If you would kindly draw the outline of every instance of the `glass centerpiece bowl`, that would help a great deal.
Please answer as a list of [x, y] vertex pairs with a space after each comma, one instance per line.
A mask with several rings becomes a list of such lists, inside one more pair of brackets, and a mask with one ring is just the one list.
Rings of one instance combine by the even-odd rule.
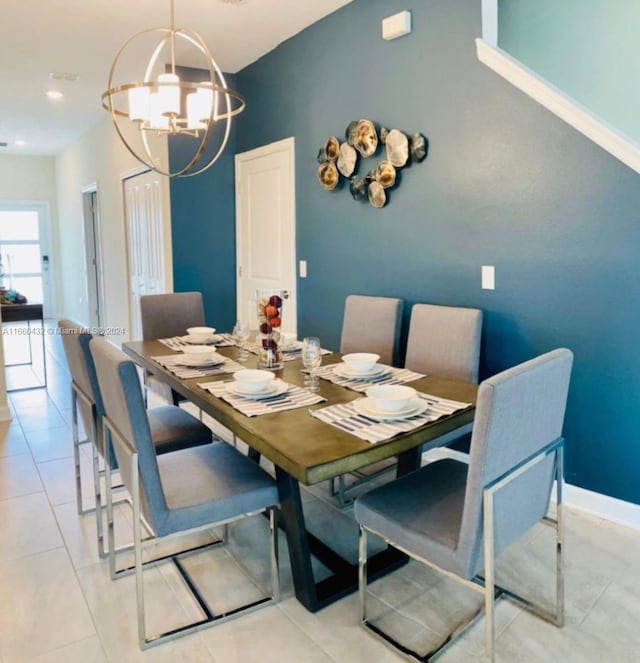
[[256, 294], [256, 301], [259, 333], [256, 341], [260, 347], [258, 357], [258, 368], [270, 370], [277, 370], [282, 369], [284, 365], [282, 352], [280, 346], [283, 339], [281, 332], [282, 325], [283, 297], [270, 291], [258, 290]]

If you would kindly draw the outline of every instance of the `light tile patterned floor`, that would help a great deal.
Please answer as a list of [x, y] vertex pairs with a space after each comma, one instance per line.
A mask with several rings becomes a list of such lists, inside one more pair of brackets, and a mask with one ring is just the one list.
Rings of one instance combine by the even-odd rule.
[[[51, 336], [48, 340], [49, 389], [10, 394], [13, 421], [0, 427], [0, 663], [90, 663], [142, 661], [212, 663], [387, 663], [404, 660], [357, 625], [357, 598], [352, 595], [316, 614], [308, 613], [293, 596], [285, 539], [281, 536], [283, 598], [281, 604], [143, 653], [137, 649], [133, 577], [111, 582], [106, 566], [97, 556], [94, 516], [77, 516], [75, 502], [67, 373], [58, 338]], [[497, 650], [500, 663], [597, 662], [633, 663], [640, 660], [640, 533], [568, 509], [567, 526], [567, 625], [561, 631], [503, 601], [497, 608]], [[427, 648], [478, 605], [478, 595], [412, 562], [399, 571], [371, 585], [371, 609], [381, 623], [413, 647]], [[230, 552], [264, 585], [268, 579], [266, 522], [259, 518], [235, 526], [228, 550], [210, 551], [188, 562], [194, 575], [214, 600], [232, 601], [254, 596], [255, 587], [241, 576]], [[499, 561], [499, 579], [534, 597], [549, 601], [553, 586], [553, 548], [550, 530], [539, 527], [508, 551]], [[170, 564], [161, 564], [146, 572], [150, 628], [161, 628], [186, 621], [195, 610]], [[304, 493], [305, 507], [312, 530], [323, 536], [340, 536], [339, 550], [354, 559], [356, 535], [350, 509], [339, 511], [324, 484]], [[480, 661], [483, 653], [482, 620], [440, 658], [445, 663], [471, 663]], [[132, 519], [127, 506], [117, 507], [118, 538], [126, 542]], [[86, 447], [81, 458], [86, 477], [85, 494], [91, 496], [90, 459]], [[320, 577], [325, 571], [319, 564], [316, 569]]]

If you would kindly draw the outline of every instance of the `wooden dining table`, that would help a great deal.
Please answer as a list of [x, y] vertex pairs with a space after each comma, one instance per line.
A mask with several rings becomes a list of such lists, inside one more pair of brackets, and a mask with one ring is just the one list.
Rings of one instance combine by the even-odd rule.
[[[222, 399], [213, 395], [197, 384], [215, 380], [230, 379], [230, 375], [181, 379], [155, 361], [151, 357], [173, 354], [164, 344], [156, 340], [124, 343], [123, 350], [138, 364], [164, 381], [173, 389], [231, 431], [250, 447], [250, 456], [258, 460], [262, 456], [274, 463], [281, 508], [281, 523], [286, 533], [296, 598], [310, 611], [315, 612], [358, 588], [357, 564], [347, 561], [326, 543], [307, 531], [299, 485], [309, 486], [392, 457], [398, 457], [397, 475], [400, 476], [419, 468], [422, 450], [439, 445], [438, 438], [473, 422], [477, 385], [430, 376], [409, 383], [418, 390], [441, 397], [472, 404], [466, 408], [384, 442], [372, 444], [311, 416], [307, 407], [250, 417], [244, 415]], [[372, 580], [405, 563], [407, 557], [390, 546], [370, 557], [368, 563], [368, 575]], [[360, 393], [321, 379], [318, 393], [328, 400], [311, 408], [319, 408], [363, 397]], [[276, 375], [288, 383], [303, 386], [305, 377], [300, 360], [286, 361], [283, 368]], [[331, 576], [315, 581], [312, 565], [312, 555], [331, 571]], [[217, 350], [226, 357], [237, 358], [239, 350], [235, 347], [222, 347]], [[323, 364], [339, 363], [341, 355], [335, 353], [323, 356]], [[245, 366], [255, 367], [256, 357], [252, 356]]]

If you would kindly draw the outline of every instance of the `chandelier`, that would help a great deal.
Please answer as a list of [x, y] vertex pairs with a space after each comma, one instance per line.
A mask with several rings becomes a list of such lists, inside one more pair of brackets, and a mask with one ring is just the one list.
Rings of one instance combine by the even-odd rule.
[[[224, 151], [230, 133], [232, 118], [244, 110], [244, 100], [236, 90], [228, 88], [222, 71], [215, 61], [202, 37], [195, 31], [175, 27], [174, 14], [174, 1], [170, 0], [170, 28], [153, 28], [139, 32], [124, 43], [114, 60], [109, 73], [108, 88], [102, 95], [102, 107], [109, 112], [118, 135], [131, 154], [150, 169], [170, 177], [186, 177], [199, 174], [211, 167]], [[150, 146], [154, 136], [179, 136], [189, 136], [193, 152], [185, 165], [174, 170], [163, 169]], [[114, 84], [122, 62], [130, 51], [138, 51], [140, 40], [159, 35], [159, 39], [148, 60], [142, 81]], [[198, 82], [188, 81], [178, 74], [184, 70], [175, 64], [177, 46], [195, 51], [200, 59], [206, 60], [208, 73], [205, 69], [197, 69], [200, 78], [209, 78]], [[124, 127], [127, 123], [133, 124], [133, 132]]]

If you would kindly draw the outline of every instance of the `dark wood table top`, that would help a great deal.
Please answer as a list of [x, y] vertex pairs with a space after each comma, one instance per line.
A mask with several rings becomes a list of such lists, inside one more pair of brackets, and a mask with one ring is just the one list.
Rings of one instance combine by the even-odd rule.
[[28, 303], [26, 304], [1, 304], [1, 310], [2, 320], [5, 322], [13, 322], [37, 320], [41, 320], [43, 317], [43, 305], [40, 303]]
[[[195, 378], [186, 380], [180, 379], [153, 361], [150, 357], [172, 354], [171, 350], [157, 340], [123, 343], [123, 351], [147, 370], [162, 377], [172, 388], [232, 431], [253, 448], [301, 482], [308, 486], [393, 456], [427, 443], [450, 431], [472, 422], [474, 417], [477, 385], [434, 377], [428, 377], [412, 382], [411, 386], [421, 391], [442, 397], [475, 404], [468, 408], [382, 443], [372, 444], [310, 416], [307, 407], [248, 418], [221, 399], [200, 388], [197, 383], [230, 378], [229, 376]], [[320, 393], [327, 401], [311, 407], [319, 408], [336, 403], [347, 402], [362, 396], [357, 392], [320, 379]], [[301, 361], [285, 361], [285, 368], [275, 374], [290, 383], [302, 386], [305, 377], [301, 372]], [[323, 357], [323, 365], [339, 362], [342, 355], [335, 353]], [[238, 352], [236, 347], [218, 348], [221, 354], [235, 358]], [[255, 367], [257, 357], [251, 356], [246, 366]]]

